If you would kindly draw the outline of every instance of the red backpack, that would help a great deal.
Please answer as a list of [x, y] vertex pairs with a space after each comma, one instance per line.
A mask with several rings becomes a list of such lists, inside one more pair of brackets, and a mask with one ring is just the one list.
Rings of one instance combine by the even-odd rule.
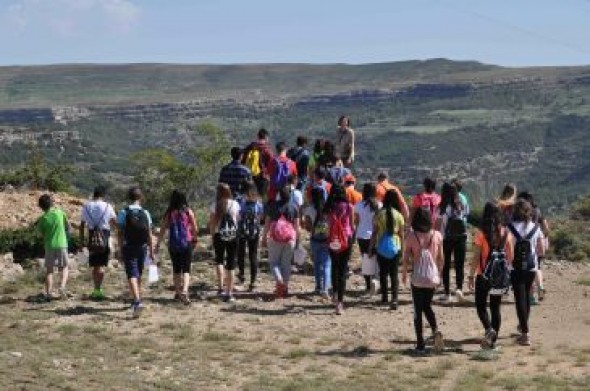
[[338, 253], [342, 253], [349, 249], [349, 242], [342, 223], [341, 218], [334, 213], [330, 213], [329, 218], [329, 227], [330, 225], [328, 245], [331, 251]]

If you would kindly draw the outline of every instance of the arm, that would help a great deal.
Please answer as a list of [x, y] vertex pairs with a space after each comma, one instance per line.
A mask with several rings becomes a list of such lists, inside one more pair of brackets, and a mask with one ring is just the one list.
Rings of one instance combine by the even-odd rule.
[[198, 230], [198, 226], [196, 220], [196, 218], [194, 213], [190, 208], [188, 211], [190, 218], [190, 226], [193, 239], [193, 243], [197, 243]]
[[160, 248], [160, 246], [164, 238], [165, 234], [169, 227], [168, 220], [165, 215], [161, 221], [159, 233], [157, 237], [155, 248], [155, 252], [158, 253]]
[[403, 248], [402, 269], [402, 281], [403, 285], [407, 285], [407, 274], [408, 266], [411, 254], [411, 251], [408, 246], [404, 244]]

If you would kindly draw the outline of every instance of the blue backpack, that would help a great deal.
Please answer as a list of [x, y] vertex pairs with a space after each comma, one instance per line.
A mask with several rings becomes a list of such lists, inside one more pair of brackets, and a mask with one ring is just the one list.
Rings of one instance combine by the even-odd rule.
[[185, 250], [189, 248], [188, 232], [189, 220], [188, 214], [185, 209], [181, 211], [176, 211], [176, 213], [172, 212], [170, 215], [169, 238], [169, 248], [174, 251], [181, 251]]
[[399, 249], [395, 241], [394, 236], [386, 233], [380, 239], [376, 250], [377, 250], [378, 254], [385, 258], [390, 259], [395, 258], [399, 251]]
[[288, 180], [289, 174], [289, 160], [283, 161], [282, 162], [279, 158], [275, 158], [275, 164], [276, 168], [271, 178], [271, 184], [274, 188], [279, 189], [286, 185]]

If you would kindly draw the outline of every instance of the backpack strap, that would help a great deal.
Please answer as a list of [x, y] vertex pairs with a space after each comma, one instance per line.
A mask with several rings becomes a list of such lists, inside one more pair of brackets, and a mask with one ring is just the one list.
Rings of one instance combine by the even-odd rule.
[[515, 237], [518, 240], [522, 240], [522, 236], [520, 234], [513, 225], [512, 223], [509, 223], [507, 227], [510, 231]]
[[525, 239], [530, 241], [534, 235], [535, 235], [538, 230], [539, 227], [536, 223], [533, 228], [531, 230], [526, 236]]

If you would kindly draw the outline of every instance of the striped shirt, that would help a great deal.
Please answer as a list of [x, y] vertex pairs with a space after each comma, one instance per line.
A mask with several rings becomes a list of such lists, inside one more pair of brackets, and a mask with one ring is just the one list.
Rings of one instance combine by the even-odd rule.
[[251, 173], [249, 169], [238, 161], [236, 159], [221, 169], [218, 182], [228, 184], [234, 196], [242, 194], [244, 190], [244, 182], [248, 181], [252, 179]]

